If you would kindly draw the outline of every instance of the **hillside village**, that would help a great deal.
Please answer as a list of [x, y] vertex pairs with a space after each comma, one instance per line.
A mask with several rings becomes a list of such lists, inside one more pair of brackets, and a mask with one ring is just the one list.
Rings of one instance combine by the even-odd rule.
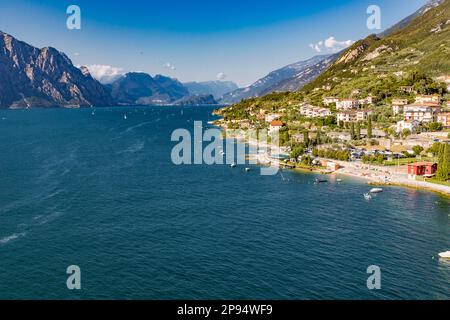
[[450, 37], [450, 1], [446, 0], [437, 8], [432, 9], [414, 20], [407, 26], [385, 37], [370, 36], [353, 44], [324, 72], [297, 92], [277, 92], [258, 98], [248, 99], [216, 111], [221, 118], [216, 124], [227, 129], [258, 130], [267, 129], [270, 134], [279, 132], [279, 144], [285, 157], [284, 164], [293, 167], [320, 167], [329, 171], [337, 170], [335, 163], [329, 169], [326, 162], [343, 161], [350, 167], [349, 162], [376, 165], [382, 168], [398, 169], [404, 176], [415, 180], [419, 178], [449, 185], [450, 149]]

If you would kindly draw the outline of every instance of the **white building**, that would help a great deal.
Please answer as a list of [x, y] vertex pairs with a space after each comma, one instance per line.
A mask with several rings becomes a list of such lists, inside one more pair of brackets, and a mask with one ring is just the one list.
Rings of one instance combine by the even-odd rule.
[[323, 117], [332, 116], [332, 111], [326, 108], [322, 108], [306, 104], [300, 107], [300, 114], [308, 118], [318, 118]]
[[343, 99], [336, 102], [336, 109], [339, 110], [348, 110], [355, 109], [359, 108], [360, 104], [361, 103], [357, 100], [351, 99]]
[[269, 126], [269, 134], [271, 134], [275, 132], [280, 130], [281, 128], [285, 126], [285, 125], [282, 121], [276, 120], [272, 120]]
[[269, 123], [282, 117], [282, 115], [280, 114], [269, 114], [265, 115], [265, 120], [268, 124]]
[[393, 114], [396, 115], [401, 113], [402, 111], [403, 113], [403, 107], [408, 104], [408, 100], [406, 99], [393, 99], [392, 102]]
[[339, 100], [338, 98], [332, 97], [326, 97], [323, 99], [323, 103], [328, 106], [329, 105], [333, 103], [337, 103]]
[[438, 94], [434, 94], [436, 95], [417, 95], [415, 101], [416, 103], [423, 104], [428, 103], [439, 104], [441, 100], [441, 96]]
[[437, 122], [438, 122], [442, 124], [444, 128], [450, 128], [450, 112], [441, 112], [437, 114]]
[[404, 120], [409, 122], [413, 121], [424, 122], [428, 123], [431, 122], [435, 122], [437, 114], [440, 110], [439, 105], [431, 103], [423, 103], [419, 104], [412, 104], [404, 106], [403, 111], [404, 109]]
[[346, 111], [337, 113], [337, 119], [338, 123], [345, 122], [343, 123], [350, 122], [358, 122], [367, 121], [369, 116], [373, 113], [371, 110], [359, 110], [357, 111]]
[[369, 95], [369, 96], [363, 99], [358, 100], [360, 105], [366, 105], [373, 104], [376, 100], [376, 98], [371, 95]]
[[396, 132], [399, 133], [401, 133], [404, 129], [408, 129], [410, 132], [414, 132], [419, 125], [419, 122], [417, 121], [407, 121], [404, 120], [397, 122], [396, 128]]

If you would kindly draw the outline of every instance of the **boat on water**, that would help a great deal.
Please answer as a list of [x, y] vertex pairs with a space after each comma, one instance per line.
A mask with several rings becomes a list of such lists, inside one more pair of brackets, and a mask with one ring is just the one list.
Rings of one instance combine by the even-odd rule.
[[245, 171], [248, 172], [252, 169], [249, 168], [245, 168]]
[[315, 181], [316, 184], [323, 183], [325, 183], [329, 181], [325, 179], [322, 179], [316, 178]]
[[370, 193], [364, 193], [364, 198], [367, 200], [371, 200], [372, 198], [372, 197]]
[[370, 190], [370, 193], [379, 193], [383, 192], [383, 189], [379, 188], [374, 188]]
[[232, 163], [230, 166], [233, 168], [234, 168], [238, 165], [236, 163]]
[[126, 113], [124, 116], [124, 120], [128, 119], [127, 118]]
[[449, 259], [450, 261], [450, 251], [445, 251], [447, 252], [443, 252], [439, 253], [439, 257], [443, 259]]

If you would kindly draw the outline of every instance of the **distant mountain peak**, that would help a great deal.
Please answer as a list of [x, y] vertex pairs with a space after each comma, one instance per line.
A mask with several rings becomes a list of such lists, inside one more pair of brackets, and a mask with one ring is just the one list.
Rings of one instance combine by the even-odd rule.
[[39, 49], [19, 40], [4, 32], [0, 31], [0, 85], [0, 108], [48, 107], [76, 107], [96, 105], [101, 106], [108, 106], [113, 104], [112, 98], [102, 85], [82, 70], [74, 66], [69, 58], [63, 53], [52, 47], [46, 47]]
[[314, 79], [336, 59], [337, 55], [318, 55], [309, 59], [291, 64], [271, 72], [251, 85], [231, 92], [223, 96], [220, 102], [223, 103], [235, 103], [248, 98], [258, 97], [272, 92], [281, 91], [296, 91], [304, 85]]

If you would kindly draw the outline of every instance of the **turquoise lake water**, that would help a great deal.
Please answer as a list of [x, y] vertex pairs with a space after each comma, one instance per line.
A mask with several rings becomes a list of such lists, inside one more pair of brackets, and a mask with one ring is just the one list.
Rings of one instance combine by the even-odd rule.
[[[393, 187], [368, 202], [361, 195], [370, 188], [364, 182], [346, 177], [339, 183], [332, 176], [329, 183], [314, 185], [317, 175], [285, 171], [274, 176], [262, 176], [254, 165], [249, 173], [241, 165], [234, 169], [226, 165], [196, 165], [174, 166], [169, 155], [175, 143], [170, 141], [171, 132], [178, 127], [193, 130], [194, 120], [212, 121], [211, 108], [197, 107], [130, 107], [91, 110], [0, 110], [0, 299], [266, 299], [450, 299], [450, 264], [436, 258], [439, 252], [450, 250], [450, 200], [434, 193]], [[82, 290], [72, 292], [66, 288], [66, 267], [77, 264], [81, 269]], [[381, 267], [381, 290], [371, 291], [366, 288], [367, 268], [370, 264]]]

